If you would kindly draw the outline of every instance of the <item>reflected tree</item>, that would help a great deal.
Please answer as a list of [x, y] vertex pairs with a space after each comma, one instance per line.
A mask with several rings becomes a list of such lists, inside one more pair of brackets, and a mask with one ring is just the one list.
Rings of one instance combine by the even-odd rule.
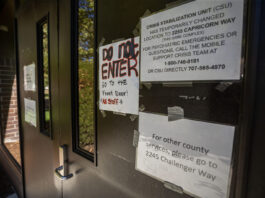
[[94, 41], [95, 36], [94, 33], [94, 0], [79, 0], [78, 19], [78, 30], [79, 34], [78, 43], [78, 53], [79, 57], [78, 62], [79, 85], [78, 90], [79, 88], [79, 146], [83, 149], [89, 152], [94, 153], [94, 129], [95, 131], [94, 122], [94, 114], [95, 110], [94, 103], [95, 92], [94, 87], [95, 80], [94, 75], [95, 70], [94, 69]]

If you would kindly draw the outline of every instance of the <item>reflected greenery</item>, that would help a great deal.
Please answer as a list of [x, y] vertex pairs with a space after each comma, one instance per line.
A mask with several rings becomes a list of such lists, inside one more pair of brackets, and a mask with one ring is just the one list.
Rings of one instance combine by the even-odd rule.
[[95, 76], [94, 55], [94, 1], [90, 0], [79, 0], [78, 17], [78, 76], [79, 106], [79, 147], [91, 153], [94, 153], [95, 133], [95, 120], [94, 122], [95, 103], [94, 99], [95, 95], [95, 81], [94, 74]]
[[43, 63], [42, 61], [43, 67], [43, 81], [44, 105], [44, 128], [45, 130], [49, 130], [50, 128], [50, 95], [49, 72], [49, 52], [48, 27], [48, 22], [46, 22], [42, 24], [42, 53]]

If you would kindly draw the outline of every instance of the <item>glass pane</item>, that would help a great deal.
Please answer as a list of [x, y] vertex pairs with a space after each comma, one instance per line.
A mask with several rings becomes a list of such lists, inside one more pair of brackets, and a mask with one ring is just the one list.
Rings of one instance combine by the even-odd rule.
[[95, 128], [94, 124], [95, 114], [95, 80], [94, 51], [94, 0], [79, 0], [78, 5], [78, 79], [79, 113], [79, 129], [78, 146], [82, 149], [94, 154], [95, 146]]
[[[1, 119], [3, 143], [20, 166], [21, 164], [20, 147], [18, 115], [17, 94], [16, 89], [17, 91], [16, 76], [16, 71], [12, 68], [16, 68], [12, 65], [9, 66], [4, 69], [9, 72], [13, 74], [10, 77], [11, 80], [2, 89], [6, 90], [3, 95], [6, 97], [2, 97], [0, 98], [4, 99], [1, 105]], [[1, 67], [1, 64], [0, 66], [0, 70], [3, 71]]]
[[39, 21], [38, 24], [38, 64], [39, 86], [39, 103], [40, 125], [40, 131], [46, 135], [51, 137], [51, 108], [50, 104], [51, 100], [50, 89], [50, 79], [49, 75], [50, 75], [49, 53], [49, 30], [48, 17], [45, 17]]
[[[20, 166], [21, 164], [20, 141], [19, 125], [18, 104], [18, 100], [17, 87], [19, 87], [17, 80], [16, 63], [15, 59], [17, 55], [9, 52], [17, 52], [16, 44], [17, 40], [17, 24], [14, 19], [13, 10], [10, 14], [5, 16], [0, 14], [0, 24], [7, 24], [6, 28], [10, 31], [1, 34], [0, 45], [1, 50], [0, 55], [0, 92], [0, 144], [4, 145]], [[10, 11], [14, 9], [10, 9]]]
[[43, 81], [44, 87], [43, 85], [44, 91], [43, 89], [44, 97], [44, 102], [43, 100], [44, 106], [44, 127], [45, 129], [49, 129], [50, 121], [50, 98], [49, 79], [49, 66], [48, 41], [48, 24], [47, 22], [43, 24], [42, 29], [43, 34], [42, 35], [42, 40], [43, 52], [42, 50], [43, 56]]

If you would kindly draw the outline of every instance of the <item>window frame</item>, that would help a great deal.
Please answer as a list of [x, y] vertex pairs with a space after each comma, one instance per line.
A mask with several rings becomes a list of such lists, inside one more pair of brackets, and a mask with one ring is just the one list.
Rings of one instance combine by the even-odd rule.
[[98, 82], [97, 71], [98, 73], [97, 66], [97, 27], [96, 29], [97, 23], [97, 4], [96, 0], [94, 0], [94, 108], [94, 153], [91, 153], [79, 147], [79, 96], [78, 85], [79, 79], [78, 70], [79, 66], [78, 59], [79, 54], [78, 53], [78, 49], [79, 45], [78, 40], [79, 33], [78, 24], [78, 18], [79, 0], [71, 0], [71, 58], [71, 82], [72, 104], [72, 148], [73, 152], [87, 159], [92, 162], [96, 167], [97, 163], [97, 102], [98, 98], [97, 93]]
[[[51, 85], [50, 64], [50, 30], [49, 17], [49, 13], [43, 17], [38, 21], [37, 22], [36, 27], [37, 25], [37, 63], [38, 67], [37, 71], [38, 79], [38, 97], [39, 117], [39, 123], [40, 133], [41, 133], [50, 138], [53, 139], [52, 126], [52, 120], [51, 95]], [[49, 93], [49, 97], [50, 115], [49, 126], [51, 126], [47, 129], [46, 130], [44, 126], [45, 124], [45, 109], [44, 104], [45, 106], [44, 99], [44, 81], [43, 68], [44, 70], [43, 63], [43, 52], [42, 47], [43, 49], [42, 38], [43, 38], [42, 33], [42, 28], [45, 23], [47, 23], [48, 32], [47, 30], [48, 37], [48, 65]]]

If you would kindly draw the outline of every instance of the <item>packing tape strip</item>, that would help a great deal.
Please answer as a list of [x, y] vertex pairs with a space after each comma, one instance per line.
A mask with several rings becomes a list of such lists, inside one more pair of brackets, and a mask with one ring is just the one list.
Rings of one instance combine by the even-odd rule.
[[119, 115], [126, 116], [126, 113], [117, 112], [113, 111], [114, 116], [115, 115]]
[[107, 115], [106, 112], [104, 110], [100, 110], [101, 113], [104, 119]]
[[132, 122], [135, 121], [138, 116], [139, 115], [132, 115], [134, 114], [130, 115], [130, 119]]
[[115, 43], [123, 40], [127, 40], [124, 38], [119, 38], [111, 41], [113, 42], [111, 43]]
[[166, 4], [166, 8], [170, 9], [171, 8], [182, 5], [183, 4], [185, 4], [196, 0], [180, 0], [176, 2], [173, 2]]
[[165, 87], [192, 87], [193, 85], [193, 83], [191, 81], [187, 82], [189, 81], [185, 82], [174, 82], [170, 83], [172, 82], [167, 83], [163, 83], [161, 84]]
[[184, 194], [184, 191], [182, 187], [176, 185], [166, 181], [164, 181], [164, 187], [180, 194]]
[[99, 48], [104, 45], [104, 43], [106, 39], [103, 37], [98, 45], [97, 51], [99, 54]]
[[0, 25], [0, 31], [8, 32], [9, 31], [7, 26], [3, 25]]
[[214, 88], [217, 90], [221, 92], [224, 92], [227, 88], [233, 84], [233, 82], [221, 82]]
[[143, 83], [143, 84], [149, 91], [152, 87], [152, 84], [150, 83]]
[[141, 112], [145, 110], [145, 107], [142, 103], [139, 107], [139, 111], [141, 111]]
[[134, 130], [133, 142], [133, 146], [136, 147], [138, 147], [139, 138], [140, 134], [140, 132], [136, 130]]
[[184, 117], [184, 109], [178, 106], [173, 106], [175, 107], [168, 107], [168, 121], [175, 121], [181, 119], [185, 118]]
[[[135, 37], [140, 35], [140, 20], [139, 20], [134, 29], [132, 32]], [[148, 16], [152, 13], [151, 12], [148, 8], [141, 17], [141, 18], [144, 17]]]

